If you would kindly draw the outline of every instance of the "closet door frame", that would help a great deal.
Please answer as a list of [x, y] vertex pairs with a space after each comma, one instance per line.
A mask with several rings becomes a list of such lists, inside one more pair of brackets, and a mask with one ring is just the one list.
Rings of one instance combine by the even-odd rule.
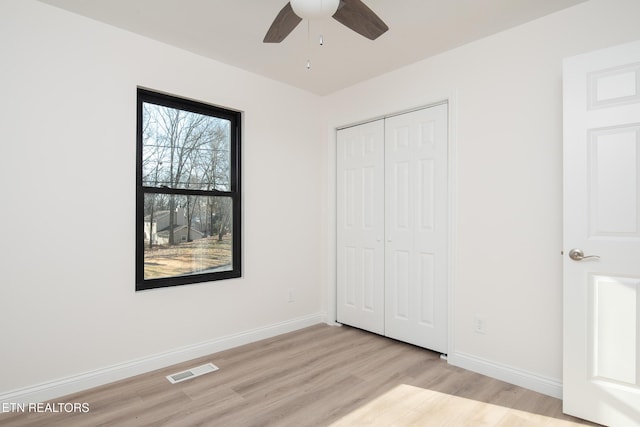
[[329, 154], [329, 216], [328, 267], [328, 286], [327, 295], [328, 301], [326, 323], [336, 325], [341, 325], [337, 321], [337, 273], [336, 269], [337, 233], [336, 221], [337, 197], [336, 188], [337, 182], [336, 169], [337, 131], [343, 129], [361, 124], [444, 104], [448, 105], [447, 122], [447, 211], [448, 218], [447, 227], [447, 332], [447, 354], [453, 353], [455, 349], [455, 342], [453, 322], [454, 316], [454, 293], [455, 277], [454, 273], [455, 257], [455, 242], [457, 210], [456, 205], [456, 138], [456, 125], [457, 105], [455, 92], [451, 92], [446, 96], [437, 98], [432, 102], [426, 102], [416, 107], [400, 110], [383, 115], [333, 127], [333, 133], [330, 137]]

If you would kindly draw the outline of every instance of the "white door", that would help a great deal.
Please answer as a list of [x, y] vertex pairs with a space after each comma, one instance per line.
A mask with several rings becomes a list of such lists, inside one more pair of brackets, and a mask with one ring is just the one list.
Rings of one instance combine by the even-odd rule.
[[340, 130], [337, 134], [337, 321], [354, 326], [380, 334], [384, 334], [384, 124], [383, 119], [373, 122]]
[[437, 106], [391, 117], [385, 121], [386, 226], [385, 335], [447, 354], [447, 138], [447, 104]]
[[564, 356], [563, 387], [564, 412], [613, 427], [640, 426], [640, 42], [565, 59], [564, 66]]

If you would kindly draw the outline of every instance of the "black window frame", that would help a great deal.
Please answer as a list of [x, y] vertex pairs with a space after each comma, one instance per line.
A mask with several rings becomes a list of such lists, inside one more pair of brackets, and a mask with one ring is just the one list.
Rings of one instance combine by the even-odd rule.
[[[242, 116], [241, 112], [205, 103], [139, 87], [137, 91], [136, 162], [136, 291], [222, 280], [241, 277], [241, 241], [241, 140]], [[194, 273], [178, 276], [149, 279], [144, 279], [144, 227], [144, 194], [194, 195], [212, 197], [231, 197], [232, 209], [232, 223], [231, 227], [232, 251], [232, 265], [230, 270], [204, 273]], [[208, 190], [198, 190], [178, 188], [170, 188], [163, 186], [153, 187], [143, 186], [143, 106], [146, 102], [199, 114], [207, 115], [229, 120], [230, 124], [230, 191]]]

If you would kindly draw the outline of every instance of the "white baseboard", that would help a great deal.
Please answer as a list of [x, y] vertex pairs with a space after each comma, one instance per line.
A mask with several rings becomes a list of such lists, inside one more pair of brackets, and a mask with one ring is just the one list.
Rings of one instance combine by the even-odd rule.
[[512, 384], [522, 387], [550, 396], [561, 399], [562, 397], [562, 384], [560, 381], [516, 368], [494, 362], [465, 353], [457, 352], [448, 355], [448, 360], [449, 364], [488, 376]]
[[326, 314], [318, 313], [258, 328], [200, 343], [175, 349], [167, 352], [152, 355], [138, 359], [90, 371], [0, 394], [0, 405], [7, 403], [23, 404], [43, 402], [137, 375], [239, 346], [321, 323], [326, 323]]

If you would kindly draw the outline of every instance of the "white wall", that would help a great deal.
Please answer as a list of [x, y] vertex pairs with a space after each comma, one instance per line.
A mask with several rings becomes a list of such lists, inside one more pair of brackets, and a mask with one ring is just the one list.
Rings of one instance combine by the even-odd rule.
[[[335, 138], [333, 128], [421, 105], [449, 97], [453, 108], [452, 128], [456, 152], [454, 232], [452, 329], [454, 340], [450, 348], [450, 359], [453, 363], [520, 383], [553, 395], [560, 395], [562, 373], [562, 167], [562, 58], [640, 38], [640, 3], [636, 0], [593, 0], [588, 2], [476, 42], [341, 91], [323, 99], [327, 120], [327, 194], [329, 218], [327, 251], [328, 301], [333, 298], [335, 275], [333, 228], [335, 201], [334, 178]], [[474, 315], [486, 319], [486, 335], [473, 332]]]
[[[109, 366], [117, 370], [94, 380], [110, 380], [120, 375], [215, 349], [217, 345], [233, 344], [323, 320], [320, 248], [323, 201], [320, 194], [322, 186], [317, 96], [31, 0], [1, 0], [0, 5], [0, 180], [1, 190], [0, 291], [0, 400], [18, 401], [38, 390], [73, 380], [80, 383], [58, 390], [64, 393], [92, 382], [81, 382]], [[134, 293], [136, 89], [138, 85], [244, 111], [243, 166], [244, 240], [243, 277], [239, 279]], [[287, 303], [289, 289], [295, 289], [295, 302]]]

